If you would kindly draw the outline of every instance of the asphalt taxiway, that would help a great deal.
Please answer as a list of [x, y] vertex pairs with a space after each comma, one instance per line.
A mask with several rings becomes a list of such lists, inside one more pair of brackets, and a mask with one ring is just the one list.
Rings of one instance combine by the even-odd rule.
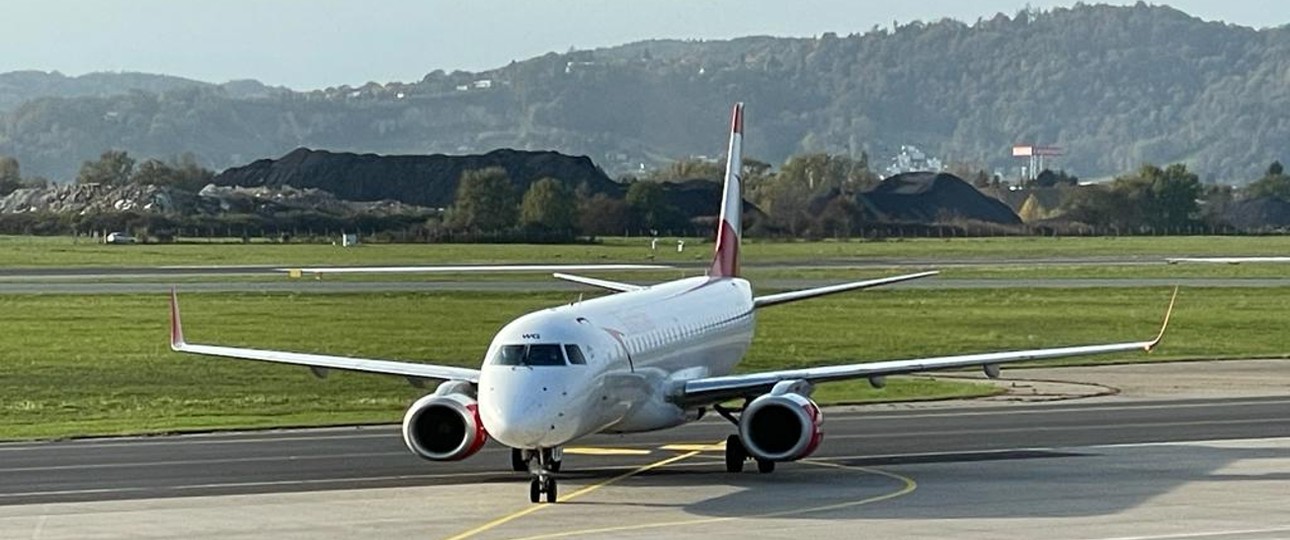
[[825, 413], [826, 443], [809, 461], [781, 465], [773, 475], [724, 473], [719, 444], [732, 428], [717, 418], [654, 434], [594, 437], [567, 452], [561, 487], [564, 505], [530, 505], [524, 475], [508, 472], [507, 449], [491, 445], [466, 462], [426, 463], [408, 455], [394, 426], [0, 445], [0, 537], [80, 538], [205, 537], [448, 537], [473, 531], [470, 537], [603, 537], [776, 538], [807, 533], [825, 538], [852, 538], [862, 530], [877, 537], [1096, 538], [1175, 530], [1276, 530], [1238, 538], [1279, 538], [1290, 534], [1290, 506], [1290, 396], [1228, 399], [1163, 400], [904, 410], [850, 409]]
[[[367, 279], [328, 279], [326, 274], [305, 273], [301, 278], [289, 278], [285, 270], [289, 265], [213, 265], [209, 266], [0, 268], [0, 294], [140, 294], [163, 293], [178, 285], [182, 290], [194, 292], [287, 292], [316, 294], [339, 293], [490, 291], [498, 292], [587, 291], [585, 286], [554, 279], [545, 273], [523, 273], [502, 279], [472, 279], [469, 273], [456, 275], [462, 279], [390, 280], [375, 277]], [[1040, 279], [934, 278], [909, 281], [888, 286], [892, 288], [931, 289], [1060, 288], [1216, 287], [1253, 288], [1290, 287], [1290, 276], [1263, 278], [1048, 278]], [[884, 259], [820, 262], [788, 261], [745, 265], [749, 269], [814, 270], [854, 270], [858, 280], [863, 276], [873, 277], [877, 271], [908, 271], [954, 267], [1163, 265], [1160, 259], [1087, 257], [989, 260], [969, 259]], [[781, 290], [835, 285], [840, 279], [780, 279], [756, 280], [755, 285], [762, 290]], [[675, 267], [679, 274], [700, 275], [704, 268], [687, 263]]]

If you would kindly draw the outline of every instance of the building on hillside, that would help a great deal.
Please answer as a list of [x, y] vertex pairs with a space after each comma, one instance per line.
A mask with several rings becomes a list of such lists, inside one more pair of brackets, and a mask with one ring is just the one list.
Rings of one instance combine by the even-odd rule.
[[938, 158], [929, 156], [914, 145], [902, 145], [898, 154], [892, 158], [891, 163], [884, 171], [884, 177], [889, 177], [899, 174], [913, 172], [940, 172], [944, 170], [944, 163]]

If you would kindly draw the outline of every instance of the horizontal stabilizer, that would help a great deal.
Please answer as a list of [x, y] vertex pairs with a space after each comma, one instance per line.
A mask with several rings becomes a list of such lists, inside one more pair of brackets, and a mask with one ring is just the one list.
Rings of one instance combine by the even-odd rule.
[[927, 271], [917, 273], [834, 285], [802, 290], [767, 295], [754, 298], [754, 307], [759, 308], [832, 294], [887, 285], [937, 275], [939, 271]]
[[640, 290], [646, 287], [637, 285], [601, 279], [562, 273], [553, 273], [553, 277], [562, 280], [591, 286], [618, 292], [627, 292]]
[[424, 266], [358, 266], [295, 268], [278, 268], [279, 272], [295, 272], [311, 274], [359, 274], [370, 273], [374, 274], [421, 273], [478, 273], [511, 272], [536, 272], [540, 273], [566, 271], [610, 271], [667, 269], [672, 267], [664, 265], [642, 264], [577, 264], [555, 265], [517, 264], [515, 265], [446, 265]]

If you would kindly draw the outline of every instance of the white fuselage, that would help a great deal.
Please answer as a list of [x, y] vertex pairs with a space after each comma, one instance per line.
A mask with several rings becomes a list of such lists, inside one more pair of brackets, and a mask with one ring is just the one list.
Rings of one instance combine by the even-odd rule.
[[[637, 291], [625, 292], [526, 314], [503, 327], [494, 338], [485, 357], [478, 386], [479, 415], [490, 436], [513, 448], [554, 448], [591, 433], [648, 431], [675, 426], [697, 418], [697, 410], [687, 410], [671, 402], [676, 388], [689, 379], [729, 374], [750, 346], [755, 326], [751, 287], [744, 279], [695, 277], [665, 283]], [[503, 348], [521, 345], [577, 346], [586, 364], [539, 365], [503, 360]]]

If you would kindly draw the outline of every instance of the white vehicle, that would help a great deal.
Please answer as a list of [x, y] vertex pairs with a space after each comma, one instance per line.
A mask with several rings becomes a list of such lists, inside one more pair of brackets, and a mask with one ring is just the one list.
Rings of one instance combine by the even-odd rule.
[[[436, 391], [414, 402], [404, 416], [402, 434], [409, 451], [431, 461], [463, 460], [478, 451], [490, 437], [512, 448], [512, 468], [531, 471], [530, 501], [557, 501], [556, 471], [560, 470], [563, 446], [591, 434], [641, 432], [673, 427], [698, 419], [709, 407], [731, 421], [738, 431], [725, 442], [726, 470], [739, 473], [750, 458], [762, 473], [774, 470], [776, 463], [798, 460], [811, 454], [821, 442], [821, 411], [810, 398], [815, 383], [865, 377], [880, 387], [886, 376], [946, 368], [983, 367], [989, 376], [998, 376], [1000, 363], [1150, 349], [1160, 343], [1164, 327], [1154, 340], [888, 361], [731, 375], [753, 340], [756, 311], [769, 306], [935, 275], [934, 271], [755, 297], [748, 281], [739, 277], [742, 106], [735, 106], [715, 255], [707, 275], [646, 286], [557, 273], [558, 278], [614, 291], [611, 295], [529, 313], [510, 322], [494, 336], [480, 369], [186, 343], [176, 297], [171, 293], [171, 346], [175, 351], [307, 366], [320, 375], [331, 368], [394, 375], [413, 381], [442, 380]], [[742, 398], [744, 407], [732, 410], [720, 404]]]
[[106, 237], [105, 242], [109, 244], [132, 244], [136, 242], [135, 238], [124, 232], [111, 232]]

